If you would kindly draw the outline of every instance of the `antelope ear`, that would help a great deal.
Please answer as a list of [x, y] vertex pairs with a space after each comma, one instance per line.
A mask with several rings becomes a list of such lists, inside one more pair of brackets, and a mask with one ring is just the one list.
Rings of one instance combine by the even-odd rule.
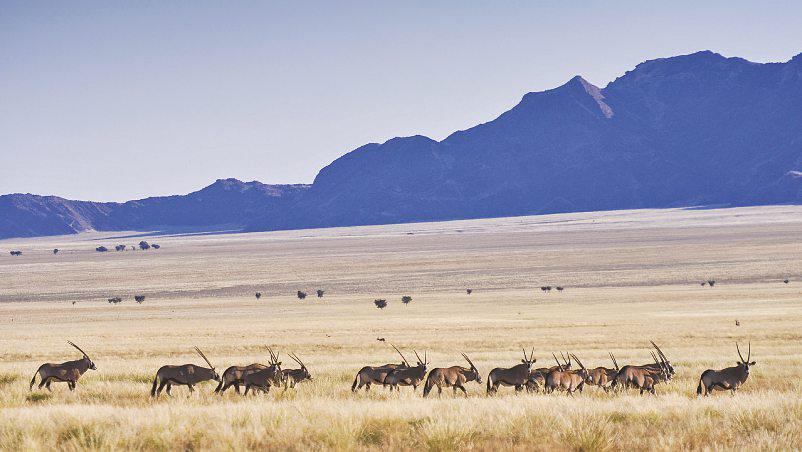
[[749, 365], [752, 366], [750, 365], [755, 365], [756, 363], [756, 361], [752, 361], [754, 362], [750, 362]]
[[523, 363], [526, 364], [528, 361], [524, 359], [520, 361]]

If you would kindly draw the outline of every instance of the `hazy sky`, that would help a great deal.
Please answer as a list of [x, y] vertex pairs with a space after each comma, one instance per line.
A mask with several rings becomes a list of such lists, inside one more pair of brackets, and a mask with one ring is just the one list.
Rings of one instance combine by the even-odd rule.
[[802, 2], [672, 1], [656, 7], [653, 2], [410, 2], [339, 2], [67, 1], [49, 2], [1, 0], [0, 5], [0, 193], [29, 192], [95, 200], [122, 200], [153, 195], [187, 193], [226, 176], [272, 183], [311, 182], [318, 170], [339, 156], [363, 144], [419, 133], [437, 139], [492, 118], [516, 104], [524, 93], [556, 87], [578, 73], [601, 87], [644, 60], [707, 49], [759, 62], [786, 61], [802, 50]]

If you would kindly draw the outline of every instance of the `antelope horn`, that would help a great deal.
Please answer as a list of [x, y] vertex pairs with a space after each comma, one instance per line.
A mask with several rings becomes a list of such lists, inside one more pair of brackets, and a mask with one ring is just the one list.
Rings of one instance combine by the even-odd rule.
[[425, 361], [426, 360], [421, 360], [421, 359], [417, 353], [416, 350], [413, 349], [413, 351], [416, 357], [417, 358], [419, 363], [424, 363]]
[[401, 356], [404, 363], [406, 365], [409, 367], [409, 363], [408, 362], [404, 356], [400, 351], [395, 345], [391, 344], [392, 346], [399, 354]]
[[584, 370], [585, 368], [581, 361], [573, 354], [570, 354], [567, 356], [572, 357], [573, 357], [573, 360], [577, 362], [578, 365], [579, 363], [580, 368]]
[[74, 343], [70, 341], [67, 341], [68, 343], [79, 351], [84, 355], [84, 357], [88, 358], [88, 355], [79, 347]]
[[532, 349], [531, 355], [529, 361], [534, 362], [534, 346]]
[[472, 368], [475, 368], [475, 366], [465, 353], [462, 353], [463, 358], [469, 363]]
[[525, 350], [526, 349], [522, 347], [523, 354], [524, 356], [524, 360], [527, 360], [527, 355]]
[[618, 369], [619, 371], [619, 367], [615, 358], [613, 354], [611, 352], [609, 353], [612, 361], [617, 371]]
[[739, 357], [743, 363], [744, 362], [745, 362], [743, 358], [739, 349], [739, 347], [736, 341], [736, 347]]
[[214, 369], [214, 367], [200, 349], [196, 346], [194, 347], [196, 351], [206, 362], [210, 367], [212, 369]]
[[667, 362], [668, 361], [669, 361], [665, 354], [662, 351], [653, 341], [650, 341], [651, 343], [657, 351], [662, 359]]
[[748, 344], [748, 353], [747, 362], [750, 362], [751, 356], [751, 339]]
[[292, 359], [297, 363], [303, 367], [304, 367], [302, 363], [297, 357], [294, 353], [289, 353], [290, 358]]
[[268, 351], [270, 355], [271, 363], [271, 364], [275, 364], [278, 360], [277, 361], [277, 357], [275, 354], [272, 350], [272, 349], [273, 348], [268, 346]]
[[556, 362], [557, 362], [558, 368], [561, 371], [563, 371], [563, 366], [557, 358], [555, 354], [553, 352], [552, 354], [553, 356]]

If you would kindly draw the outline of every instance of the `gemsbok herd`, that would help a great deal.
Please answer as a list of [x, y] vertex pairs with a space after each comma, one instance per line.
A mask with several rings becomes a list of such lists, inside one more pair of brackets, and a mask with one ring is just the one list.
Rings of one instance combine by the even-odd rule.
[[[656, 385], [670, 382], [676, 373], [670, 361], [657, 344], [651, 341], [653, 362], [640, 365], [625, 365], [620, 368], [614, 354], [609, 354], [613, 368], [599, 367], [588, 369], [574, 353], [560, 354], [562, 360], [552, 353], [556, 366], [535, 368], [534, 348], [528, 355], [524, 348], [521, 363], [508, 367], [497, 367], [491, 370], [486, 379], [486, 389], [488, 396], [497, 393], [500, 386], [512, 387], [517, 391], [552, 393], [556, 390], [571, 395], [582, 392], [585, 386], [596, 386], [607, 392], [635, 389], [642, 393], [656, 394]], [[163, 390], [170, 396], [172, 386], [187, 386], [192, 393], [196, 384], [213, 380], [219, 383], [213, 392], [221, 395], [232, 386], [239, 395], [241, 386], [245, 387], [244, 395], [257, 390], [267, 393], [273, 387], [294, 388], [297, 383], [314, 380], [303, 362], [295, 353], [287, 355], [301, 367], [294, 369], [282, 369], [278, 354], [268, 347], [270, 358], [268, 364], [254, 363], [243, 366], [230, 366], [220, 375], [203, 352], [197, 347], [193, 348], [209, 367], [192, 364], [166, 365], [158, 369], [152, 384], [150, 395], [157, 398]], [[479, 371], [466, 353], [460, 354], [469, 365], [428, 369], [428, 357], [425, 351], [422, 359], [415, 349], [416, 365], [412, 365], [398, 348], [392, 345], [401, 358], [401, 363], [391, 363], [360, 368], [354, 379], [351, 389], [354, 393], [364, 386], [366, 393], [374, 383], [398, 392], [401, 386], [411, 386], [414, 391], [423, 384], [423, 397], [427, 397], [435, 386], [441, 396], [443, 387], [452, 387], [455, 396], [460, 390], [467, 397], [466, 383], [474, 381], [482, 385], [482, 378]], [[707, 369], [700, 375], [696, 393], [700, 396], [708, 396], [712, 391], [729, 390], [734, 394], [748, 379], [750, 367], [756, 364], [751, 358], [751, 341], [745, 360], [736, 342], [736, 349], [740, 359], [735, 366], [717, 370]], [[80, 359], [57, 364], [47, 362], [39, 367], [30, 382], [29, 390], [32, 390], [38, 376], [40, 380], [38, 387], [51, 390], [51, 382], [65, 382], [71, 391], [75, 390], [79, 378], [88, 370], [97, 370], [95, 364], [84, 351], [72, 342], [67, 342], [84, 355]]]

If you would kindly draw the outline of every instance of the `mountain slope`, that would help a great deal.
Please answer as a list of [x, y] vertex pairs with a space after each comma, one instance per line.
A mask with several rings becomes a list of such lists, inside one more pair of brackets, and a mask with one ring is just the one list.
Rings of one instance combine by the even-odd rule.
[[802, 170], [802, 55], [786, 63], [757, 64], [738, 58], [728, 58], [708, 51], [645, 62], [601, 90], [577, 76], [559, 88], [525, 95], [520, 103], [494, 120], [454, 134], [440, 142], [417, 136], [364, 146], [334, 161], [320, 172], [309, 192], [300, 200], [293, 212], [252, 223], [248, 229], [256, 230], [481, 217], [591, 210], [621, 209], [706, 204], [802, 203], [802, 182], [790, 172]]
[[168, 229], [177, 227], [204, 230], [221, 227], [241, 228], [255, 217], [265, 217], [284, 209], [284, 205], [293, 202], [308, 189], [308, 185], [268, 185], [257, 182], [242, 182], [235, 179], [227, 179], [218, 181], [203, 189], [186, 195], [149, 198], [121, 203], [103, 203], [67, 200], [59, 197], [18, 194], [0, 196], [0, 238], [66, 234], [90, 230], [145, 230]]

